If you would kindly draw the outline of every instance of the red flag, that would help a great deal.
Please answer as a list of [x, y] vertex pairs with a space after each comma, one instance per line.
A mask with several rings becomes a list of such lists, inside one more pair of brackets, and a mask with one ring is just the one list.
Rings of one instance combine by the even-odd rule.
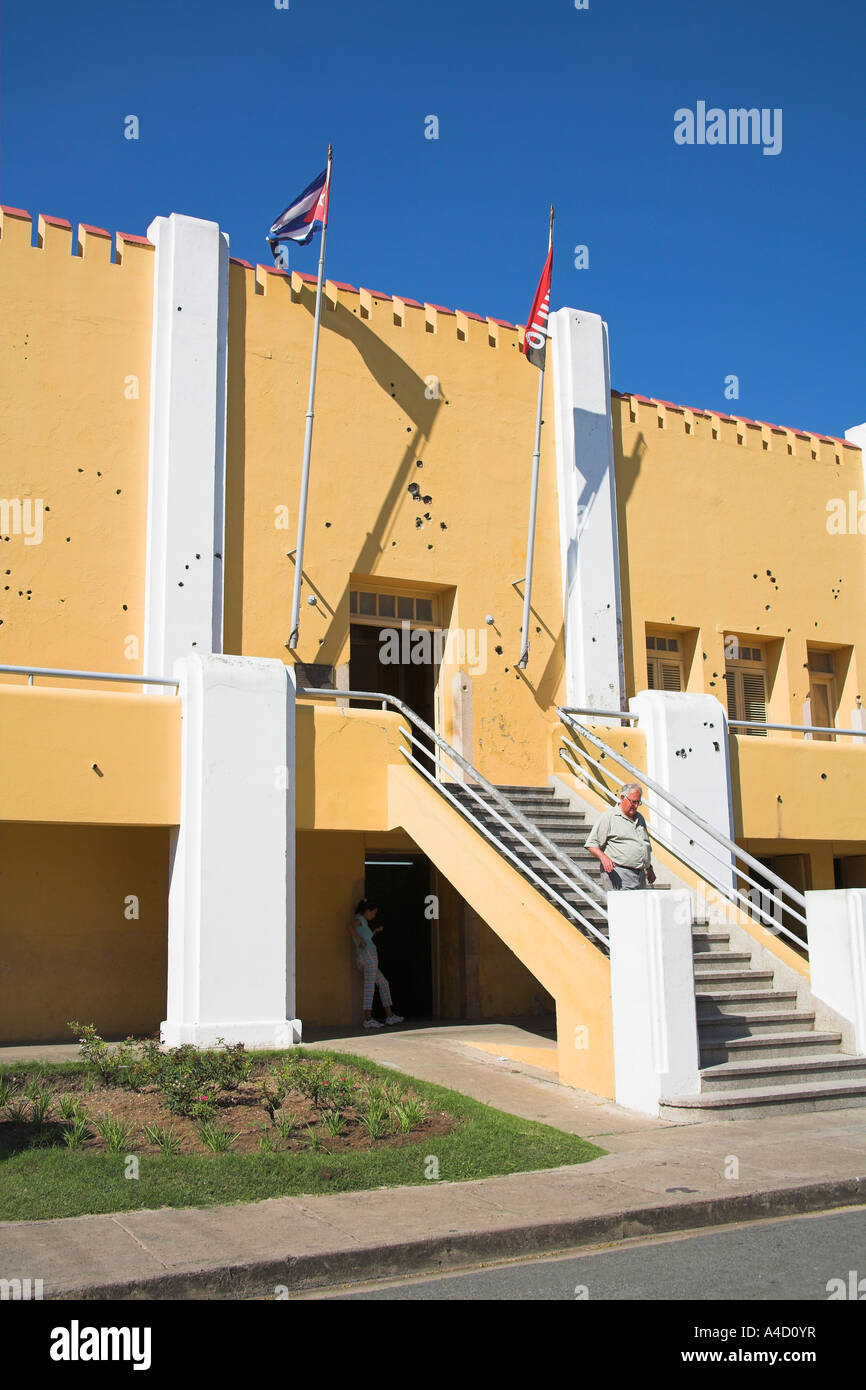
[[535, 295], [525, 333], [522, 350], [533, 365], [543, 369], [545, 364], [547, 334], [547, 325], [549, 313], [552, 271], [552, 255], [553, 249], [551, 244], [545, 264]]

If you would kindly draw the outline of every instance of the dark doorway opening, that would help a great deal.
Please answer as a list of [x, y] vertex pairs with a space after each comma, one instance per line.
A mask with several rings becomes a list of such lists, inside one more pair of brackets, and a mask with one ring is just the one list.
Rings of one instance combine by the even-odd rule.
[[[365, 896], [378, 905], [379, 912], [375, 922], [385, 929], [375, 937], [381, 971], [390, 983], [394, 1010], [408, 1019], [430, 1018], [433, 1014], [432, 921], [425, 915], [430, 888], [430, 865], [426, 857], [420, 854], [369, 851], [365, 858]], [[374, 1000], [374, 1014], [379, 1009], [378, 992]]]
[[428, 724], [434, 727], [436, 670], [435, 662], [425, 661], [417, 664], [410, 661], [381, 661], [380, 656], [383, 649], [380, 638], [381, 628], [371, 624], [351, 623], [350, 628], [350, 689], [364, 691], [377, 691], [394, 696], [406, 704]]

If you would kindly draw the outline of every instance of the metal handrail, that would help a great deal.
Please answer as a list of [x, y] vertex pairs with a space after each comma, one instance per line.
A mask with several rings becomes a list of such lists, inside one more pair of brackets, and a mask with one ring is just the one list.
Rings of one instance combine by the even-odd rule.
[[559, 707], [558, 712], [574, 715], [591, 716], [603, 718], [614, 718], [635, 721], [640, 717], [637, 713], [629, 711], [571, 707]]
[[[827, 733], [854, 736], [866, 737], [866, 729], [839, 728], [832, 726], [797, 725], [728, 719], [729, 727], [772, 729], [808, 733]], [[610, 710], [570, 707], [558, 707], [559, 714], [590, 716], [602, 718], [617, 718], [634, 722], [640, 719], [639, 713], [620, 710]]]
[[[414, 758], [407, 749], [400, 747], [407, 759], [496, 849], [510, 859], [522, 874], [528, 875], [544, 893], [553, 899], [564, 913], [578, 921], [583, 928], [597, 939], [604, 948], [608, 949], [608, 942], [601, 932], [554, 888], [546, 882], [502, 840], [493, 835], [489, 826], [485, 826], [448, 788]], [[574, 885], [566, 875], [548, 860], [538, 847], [530, 842], [493, 807], [469, 784], [454, 783], [458, 786], [462, 785], [472, 794], [483, 809], [494, 814], [527, 848], [549, 868], [554, 870], [574, 889]], [[438, 754], [418, 744], [419, 750], [432, 760], [437, 770], [444, 765]], [[411, 734], [401, 726], [401, 732], [411, 738]]]
[[[713, 876], [712, 870], [705, 865], [691, 864], [692, 868], [728, 898], [734, 897], [744, 906], [745, 910], [758, 916], [774, 930], [786, 930], [780, 922], [777, 915], [768, 913], [750, 896], [728, 886]], [[616, 805], [617, 799], [613, 792], [597, 777], [590, 778], [561, 747], [559, 755], [569, 768], [595, 790]], [[765, 886], [753, 879], [741, 866], [736, 867], [737, 878], [749, 884], [761, 893], [771, 897], [776, 904], [788, 911], [806, 927], [806, 919], [796, 909], [785, 904], [773, 894], [768, 894]], [[563, 743], [574, 751], [579, 757], [618, 784], [623, 787], [626, 783], [609, 770], [601, 768], [601, 764], [583, 749], [579, 749], [569, 739], [564, 738]], [[689, 863], [681, 848], [675, 844], [651, 824], [648, 829], [652, 839], [677, 857]], [[713, 853], [707, 846], [703, 851], [724, 867], [732, 868], [730, 852], [724, 856]], [[671, 827], [674, 823], [661, 807], [655, 807], [653, 817], [659, 816]], [[789, 933], [799, 946], [802, 939]]]
[[[657, 793], [694, 825], [707, 834], [737, 859], [741, 860], [759, 873], [764, 880], [773, 884], [805, 912], [806, 900], [803, 895], [693, 811], [673, 794], [635, 766], [619, 752], [611, 748], [594, 734], [571, 717], [564, 707], [557, 709], [563, 722], [581, 737], [585, 737], [628, 771], [641, 783]], [[804, 945], [803, 941], [777, 921], [774, 928], [794, 940], [800, 948]], [[706, 876], [699, 864], [690, 864], [692, 868], [702, 876]], [[737, 895], [737, 889], [723, 890], [726, 896]], [[790, 907], [785, 908], [802, 921], [806, 921]], [[689, 862], [681, 851], [673, 851], [685, 862]], [[732, 865], [735, 873], [740, 873], [738, 866]], [[752, 904], [749, 910], [755, 910]]]
[[157, 685], [179, 687], [178, 679], [96, 671], [30, 666], [0, 665], [0, 674], [18, 674], [28, 676], [28, 684], [33, 685], [34, 676], [73, 679], [86, 679], [147, 685]]
[[[455, 764], [480, 786], [509, 817], [509, 828], [514, 831], [516, 825], [536, 843], [529, 846], [537, 851], [539, 845], [545, 852], [539, 857], [558, 873], [574, 889], [606, 916], [606, 900], [601, 889], [504, 795], [408, 706], [397, 698], [383, 692], [340, 690], [300, 687], [297, 691], [297, 696], [309, 698], [319, 697], [353, 699], [380, 704], [384, 709], [390, 706], [402, 714], [413, 726], [434, 743]], [[488, 829], [488, 837], [502, 853], [508, 850]], [[590, 930], [607, 946], [606, 940], [587, 923]], [[485, 806], [496, 814], [496, 806]]]
[[839, 728], [832, 726], [793, 725], [789, 724], [734, 720], [728, 719], [729, 728], [748, 728], [773, 729], [807, 733], [825, 733], [852, 736], [866, 737], [866, 729]]
[[731, 840], [720, 832], [682, 802], [673, 794], [635, 766], [620, 753], [612, 749], [590, 731], [568, 718], [565, 722], [576, 726], [576, 730], [581, 736], [585, 736], [609, 756], [613, 757], [642, 783], [658, 794], [695, 825], [708, 834], [726, 849], [760, 872], [762, 876], [777, 886], [805, 909], [806, 905], [805, 897]]

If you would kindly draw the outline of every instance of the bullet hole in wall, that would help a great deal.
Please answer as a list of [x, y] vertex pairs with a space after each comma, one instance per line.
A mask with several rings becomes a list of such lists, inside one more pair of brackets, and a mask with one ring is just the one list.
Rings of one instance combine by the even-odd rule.
[[420, 500], [420, 488], [418, 484], [413, 482], [409, 484], [407, 490], [414, 500]]
[[127, 611], [128, 607], [128, 605], [123, 603], [122, 608], [123, 611]]
[[433, 545], [428, 543], [427, 549], [430, 550], [434, 549], [433, 548]]
[[821, 776], [821, 780], [827, 780], [827, 774], [822, 772]]
[[444, 521], [440, 521], [440, 529], [444, 531], [445, 530], [447, 529], [447, 525]]
[[416, 529], [419, 529], [423, 527], [423, 519], [420, 517], [416, 517], [415, 521]]
[[429, 520], [427, 521], [431, 520], [431, 515], [429, 512], [425, 512], [424, 515], [424, 519]]
[[329, 521], [324, 523], [326, 528], [330, 528], [331, 527], [331, 523]]
[[424, 495], [421, 500], [425, 506], [429, 505], [432, 501], [432, 495]]
[[423, 468], [423, 461], [419, 459], [419, 460], [416, 461], [416, 467], [420, 469], [421, 468]]
[[496, 655], [503, 655], [503, 650], [502, 646], [498, 645], [494, 648]]

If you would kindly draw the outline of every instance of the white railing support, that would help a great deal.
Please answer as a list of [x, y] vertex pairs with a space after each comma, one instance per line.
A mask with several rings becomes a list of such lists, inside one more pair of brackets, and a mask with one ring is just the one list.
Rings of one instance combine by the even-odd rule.
[[661, 1101], [674, 1096], [700, 1091], [699, 1058], [693, 961], [691, 896], [684, 890], [661, 893], [637, 890], [608, 893], [613, 1030], [616, 1104], [650, 1115], [658, 1115]]
[[851, 1026], [854, 1052], [866, 1055], [866, 889], [806, 891], [806, 896], [812, 991], [814, 997], [825, 1004]]

